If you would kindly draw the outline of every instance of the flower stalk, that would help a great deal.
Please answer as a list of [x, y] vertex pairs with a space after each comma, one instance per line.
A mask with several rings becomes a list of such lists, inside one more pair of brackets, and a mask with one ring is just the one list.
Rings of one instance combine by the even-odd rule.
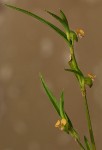
[[60, 29], [48, 21], [37, 15], [33, 13], [23, 9], [13, 6], [6, 4], [4, 4], [8, 7], [14, 9], [30, 16], [34, 18], [47, 25], [60, 35], [67, 43], [69, 47], [70, 53], [70, 59], [68, 62], [70, 69], [69, 68], [65, 68], [65, 71], [68, 71], [73, 73], [76, 77], [79, 83], [82, 95], [82, 96], [84, 99], [85, 109], [87, 121], [91, 144], [90, 143], [86, 137], [87, 136], [84, 136], [85, 148], [81, 142], [78, 132], [77, 133], [71, 121], [64, 108], [64, 95], [63, 90], [60, 97], [60, 100], [57, 100], [55, 96], [54, 96], [52, 92], [48, 87], [43, 78], [41, 74], [40, 76], [41, 82], [46, 93], [53, 106], [58, 114], [60, 118], [55, 125], [55, 127], [59, 128], [61, 131], [65, 131], [66, 133], [71, 135], [74, 140], [78, 143], [81, 149], [82, 150], [96, 150], [96, 148], [92, 126], [89, 110], [88, 105], [86, 93], [86, 85], [87, 85], [91, 88], [93, 84], [93, 79], [94, 81], [95, 76], [88, 74], [88, 76], [84, 76], [84, 75], [79, 67], [79, 66], [76, 59], [74, 51], [74, 43], [77, 42], [78, 42], [79, 38], [85, 37], [84, 36], [85, 32], [81, 29], [76, 30], [76, 32], [70, 29], [68, 21], [63, 11], [61, 9], [60, 12], [60, 16], [58, 16], [55, 14], [51, 12], [46, 10], [46, 12], [59, 21], [63, 27], [65, 31], [65, 32]]

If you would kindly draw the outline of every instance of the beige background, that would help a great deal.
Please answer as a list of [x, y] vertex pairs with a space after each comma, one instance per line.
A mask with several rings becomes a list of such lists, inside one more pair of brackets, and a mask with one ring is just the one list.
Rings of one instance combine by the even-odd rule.
[[[82, 138], [85, 133], [88, 137], [83, 101], [81, 96], [79, 87], [75, 78], [72, 74], [64, 71], [64, 67], [67, 66], [69, 50], [64, 40], [60, 37], [50, 28], [28, 16], [2, 6], [0, 8], [0, 150], [79, 150], [79, 147], [72, 138], [54, 127], [55, 123], [59, 117], [53, 108], [41, 85], [39, 78], [39, 73], [42, 73], [47, 83], [58, 99], [61, 92], [64, 88], [66, 110], [72, 120], [74, 125], [79, 132]], [[41, 0], [3, 0], [1, 1], [21, 7], [36, 13], [41, 16], [49, 20], [60, 27], [59, 23], [43, 11], [46, 8], [58, 14], [60, 8], [64, 11], [67, 16], [72, 29], [83, 28], [85, 31], [85, 38], [81, 40], [76, 45], [76, 55], [81, 68], [86, 75], [89, 72], [96, 74], [97, 78], [96, 78], [92, 89], [87, 88], [88, 90], [88, 99], [92, 120], [95, 138], [96, 140], [97, 150], [101, 150], [102, 128], [102, 63], [102, 0], [45, 0], [41, 1]]]

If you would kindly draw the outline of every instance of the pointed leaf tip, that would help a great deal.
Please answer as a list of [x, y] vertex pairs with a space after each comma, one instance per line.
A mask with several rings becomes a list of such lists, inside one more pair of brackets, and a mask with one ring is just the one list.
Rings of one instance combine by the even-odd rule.
[[5, 4], [6, 6], [21, 12], [30, 16], [34, 18], [47, 25], [54, 30], [68, 42], [66, 34], [60, 29], [48, 21], [37, 15], [31, 12], [21, 8], [17, 7], [11, 5]]
[[41, 82], [44, 88], [46, 93], [49, 98], [49, 99], [53, 105], [60, 117], [60, 115], [59, 103], [53, 94], [47, 86], [42, 76], [41, 78]]

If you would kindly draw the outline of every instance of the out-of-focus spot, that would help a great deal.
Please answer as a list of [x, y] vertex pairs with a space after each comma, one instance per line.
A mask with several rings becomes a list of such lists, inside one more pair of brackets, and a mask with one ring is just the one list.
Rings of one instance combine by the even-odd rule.
[[8, 81], [12, 78], [13, 74], [13, 70], [11, 66], [7, 64], [8, 65], [2, 65], [0, 68], [0, 80], [6, 82], [4, 81]]
[[40, 150], [41, 149], [40, 145], [41, 144], [36, 141], [31, 141], [28, 146], [28, 150]]
[[48, 38], [43, 38], [40, 43], [41, 55], [42, 57], [47, 58], [48, 58], [53, 55], [54, 47], [52, 40]]
[[18, 121], [17, 123], [17, 120], [14, 124], [13, 128], [16, 133], [19, 134], [25, 134], [27, 131], [27, 127], [26, 123], [22, 121]]

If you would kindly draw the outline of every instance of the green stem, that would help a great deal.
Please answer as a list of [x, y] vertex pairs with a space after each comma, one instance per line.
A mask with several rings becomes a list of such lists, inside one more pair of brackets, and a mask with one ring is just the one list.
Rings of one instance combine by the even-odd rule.
[[81, 149], [81, 150], [85, 150], [85, 149], [81, 142], [79, 141], [81, 140], [76, 139], [78, 140], [76, 140], [79, 145]]
[[[86, 91], [84, 82], [81, 82], [85, 80], [83, 80], [84, 75], [82, 78], [82, 81], [81, 78], [81, 77], [77, 75], [76, 76], [79, 82], [81, 88], [82, 94], [83, 98], [84, 96], [85, 104], [86, 114], [88, 126], [90, 137], [91, 142], [92, 150], [96, 150], [96, 147], [94, 138], [92, 126], [91, 121], [89, 110], [88, 105], [86, 94]], [[73, 69], [77, 70], [81, 72], [81, 71], [78, 66], [74, 53], [74, 47], [72, 46], [70, 46], [70, 50], [71, 58], [72, 58], [71, 62], [69, 62], [70, 67]], [[80, 141], [76, 141], [79, 143], [80, 147], [81, 145]]]
[[86, 115], [88, 126], [90, 137], [91, 142], [92, 150], [96, 150], [96, 147], [93, 133], [92, 125], [89, 111], [87, 99], [86, 94], [82, 96], [84, 96], [85, 103]]
[[75, 129], [73, 128], [70, 133], [68, 130], [67, 134], [70, 134], [73, 139], [74, 137], [74, 139], [78, 144], [80, 146], [81, 150], [86, 150], [80, 140], [79, 134], [77, 132], [77, 137], [72, 131], [75, 131]]
[[73, 67], [78, 69], [78, 67], [74, 53], [74, 47], [72, 46], [70, 46], [70, 51], [72, 62], [71, 63], [73, 64], [71, 64]]
[[[86, 94], [86, 91], [84, 81], [84, 76], [80, 77], [80, 76], [75, 74], [79, 82], [81, 88], [82, 94], [83, 98], [84, 96], [85, 104], [86, 114], [88, 126], [90, 137], [91, 142], [92, 150], [96, 150], [96, 147], [93, 133], [91, 121], [89, 110], [88, 105]], [[69, 61], [69, 66], [70, 64], [71, 69], [75, 69], [76, 71], [80, 71], [82, 73], [78, 66], [74, 53], [74, 48], [72, 44], [70, 47], [71, 61]], [[81, 145], [80, 141], [77, 140], [78, 144], [82, 147], [80, 148], [83, 148], [82, 143]]]

